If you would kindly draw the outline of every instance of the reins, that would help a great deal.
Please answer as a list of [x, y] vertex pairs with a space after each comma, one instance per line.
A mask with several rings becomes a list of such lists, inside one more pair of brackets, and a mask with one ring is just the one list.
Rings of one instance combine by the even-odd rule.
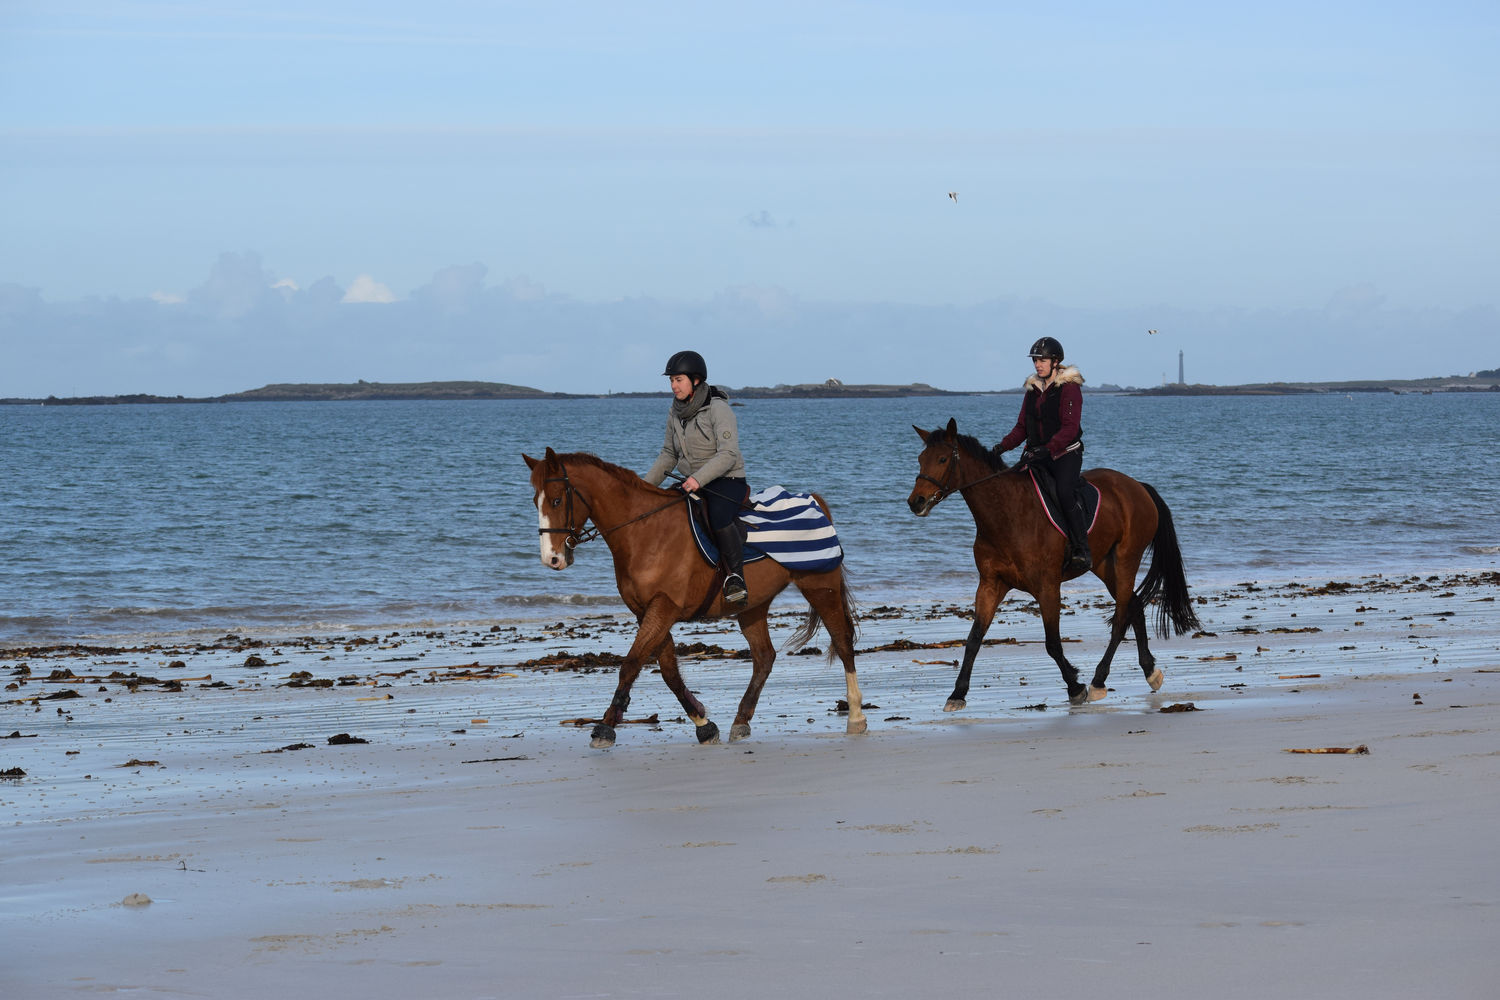
[[571, 482], [568, 476], [566, 466], [559, 461], [562, 476], [544, 478], [544, 483], [563, 482], [567, 527], [538, 527], [539, 534], [558, 533], [566, 535], [564, 543], [570, 550], [585, 542], [599, 538], [619, 529], [647, 518], [687, 500], [686, 494], [677, 497], [660, 506], [608, 528], [602, 529], [597, 526], [587, 526], [587, 517], [583, 528], [574, 527], [573, 495], [577, 493], [590, 510], [590, 517], [593, 511], [592, 505]]

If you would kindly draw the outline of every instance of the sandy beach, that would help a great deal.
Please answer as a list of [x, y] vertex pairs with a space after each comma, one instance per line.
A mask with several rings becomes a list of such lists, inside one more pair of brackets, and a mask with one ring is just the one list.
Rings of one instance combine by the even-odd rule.
[[[118, 993], [194, 997], [615, 997], [910, 996], [957, 990], [1016, 996], [1493, 997], [1500, 988], [1500, 865], [1491, 842], [1500, 817], [1500, 645], [1496, 573], [1242, 586], [1200, 595], [1201, 634], [1153, 644], [1167, 684], [1151, 694], [1127, 642], [1116, 658], [1107, 700], [1071, 709], [1024, 597], [1002, 606], [963, 713], [942, 713], [967, 625], [962, 607], [864, 608], [858, 665], [871, 732], [847, 737], [836, 706], [844, 682], [820, 654], [780, 656], [748, 741], [701, 747], [659, 678], [642, 675], [629, 714], [614, 750], [595, 751], [571, 720], [602, 712], [633, 624], [621, 615], [587, 614], [554, 623], [291, 637], [220, 635], [170, 645], [80, 645], [0, 649], [0, 845], [0, 997], [41, 998]], [[707, 622], [677, 629], [687, 679], [725, 731], [748, 674], [733, 627]], [[1063, 627], [1074, 664], [1088, 671], [1104, 645], [1102, 590], [1073, 593]], [[777, 639], [791, 632], [795, 603], [778, 604]]]

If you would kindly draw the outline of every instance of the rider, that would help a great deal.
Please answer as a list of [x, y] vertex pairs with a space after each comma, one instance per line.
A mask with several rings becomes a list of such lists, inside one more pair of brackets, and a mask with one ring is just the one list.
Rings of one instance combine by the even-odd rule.
[[679, 485], [684, 492], [700, 494], [720, 555], [720, 564], [724, 571], [723, 597], [728, 605], [744, 605], [748, 596], [743, 575], [743, 546], [745, 536], [736, 516], [747, 501], [749, 491], [739, 444], [736, 419], [723, 389], [707, 384], [707, 366], [702, 356], [694, 351], [678, 351], [668, 360], [663, 374], [669, 377], [674, 400], [667, 420], [663, 447], [643, 479], [656, 486], [674, 467], [688, 477]]
[[1025, 441], [1024, 462], [1051, 472], [1067, 527], [1068, 549], [1064, 563], [1065, 572], [1083, 572], [1091, 568], [1092, 562], [1087, 536], [1086, 512], [1079, 493], [1083, 449], [1080, 421], [1083, 377], [1076, 367], [1062, 365], [1064, 351], [1059, 341], [1051, 337], [1042, 337], [1033, 344], [1029, 352], [1036, 373], [1025, 381], [1026, 392], [1016, 424], [995, 449], [1002, 453]]

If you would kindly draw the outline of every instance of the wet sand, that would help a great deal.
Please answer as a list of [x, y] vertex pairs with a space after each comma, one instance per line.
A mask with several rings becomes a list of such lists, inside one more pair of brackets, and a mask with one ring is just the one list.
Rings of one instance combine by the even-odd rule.
[[[953, 989], [1060, 998], [1106, 990], [1128, 996], [1493, 997], [1500, 968], [1500, 865], [1491, 844], [1500, 812], [1500, 637], [1496, 574], [1237, 587], [1201, 596], [1202, 634], [1153, 644], [1167, 684], [1152, 695], [1127, 642], [1116, 658], [1106, 701], [1070, 709], [1026, 599], [1008, 600], [991, 631], [964, 712], [942, 713], [968, 624], [956, 607], [865, 608], [859, 665], [871, 732], [844, 736], [841, 672], [817, 655], [781, 655], [747, 742], [700, 747], [660, 679], [643, 674], [628, 716], [614, 751], [589, 750], [588, 731], [565, 723], [603, 711], [633, 623], [611, 614], [542, 623], [295, 637], [223, 635], [170, 644], [0, 649], [0, 772], [25, 772], [0, 781], [0, 996], [35, 998], [117, 992], [213, 997], [805, 996], [840, 990], [895, 998]], [[735, 632], [711, 622], [677, 629], [687, 679], [725, 731], [748, 675]], [[1101, 593], [1075, 593], [1063, 625], [1068, 654], [1087, 676], [1104, 643]], [[780, 603], [776, 637], [789, 635], [797, 613]]]

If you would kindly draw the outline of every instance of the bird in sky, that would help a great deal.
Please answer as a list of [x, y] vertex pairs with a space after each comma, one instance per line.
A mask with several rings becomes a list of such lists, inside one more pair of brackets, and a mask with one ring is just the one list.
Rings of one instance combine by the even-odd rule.
[[1157, 333], [1156, 329], [1152, 329], [1147, 331], [1149, 335], [1153, 335]]
[[948, 197], [956, 203], [958, 195], [956, 191], [948, 191]]

